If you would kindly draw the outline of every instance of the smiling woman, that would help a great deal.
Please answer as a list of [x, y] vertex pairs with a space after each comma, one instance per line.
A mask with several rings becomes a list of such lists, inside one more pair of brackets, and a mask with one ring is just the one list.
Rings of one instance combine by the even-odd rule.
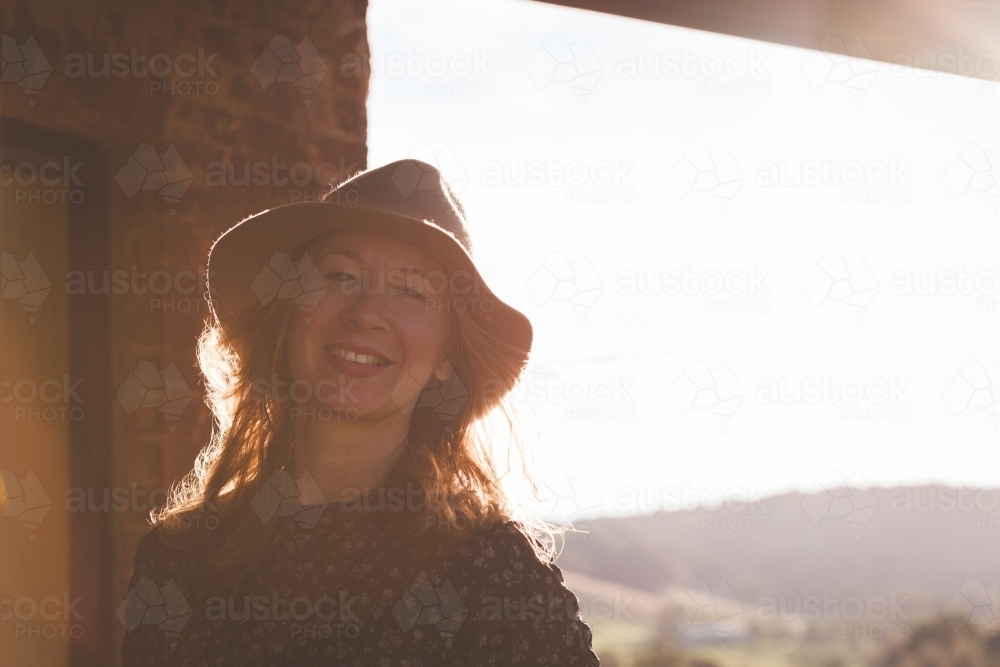
[[282, 207], [248, 218], [218, 239], [209, 259], [213, 321], [201, 336], [199, 357], [216, 423], [214, 436], [136, 551], [122, 652], [126, 664], [381, 664], [597, 664], [589, 630], [553, 559], [552, 527], [520, 512], [504, 487], [494, 448], [477, 425], [495, 409], [514, 422], [506, 397], [524, 369], [533, 336], [529, 320], [492, 294], [474, 265], [462, 207], [436, 169], [422, 162], [405, 160], [357, 175], [332, 190], [325, 201]]
[[382, 234], [358, 231], [339, 231], [319, 240], [315, 268], [329, 286], [314, 309], [292, 309], [287, 339], [289, 368], [294, 381], [309, 387], [328, 386], [337, 398], [324, 401], [313, 391], [312, 409], [330, 408], [345, 417], [331, 430], [328, 420], [296, 419], [293, 429], [295, 475], [311, 474], [324, 498], [334, 499], [348, 497], [360, 488], [375, 485], [391, 470], [405, 450], [411, 415], [430, 379], [435, 378], [435, 386], [442, 387], [453, 377], [450, 362], [454, 314], [440, 304], [452, 302], [447, 293], [436, 295], [426, 276], [443, 273], [435, 261], [413, 245]]

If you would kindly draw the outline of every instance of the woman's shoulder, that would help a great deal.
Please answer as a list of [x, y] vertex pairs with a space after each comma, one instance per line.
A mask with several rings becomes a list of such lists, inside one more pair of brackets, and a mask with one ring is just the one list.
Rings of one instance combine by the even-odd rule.
[[544, 544], [544, 536], [535, 533], [520, 522], [510, 519], [500, 519], [483, 526], [472, 535], [458, 551], [455, 563], [465, 569], [465, 573], [481, 578], [485, 576], [497, 583], [504, 582], [515, 585], [559, 586], [563, 581], [562, 572], [547, 554]]
[[193, 560], [192, 549], [171, 541], [166, 533], [165, 526], [154, 523], [138, 542], [135, 552], [133, 564], [133, 572], [130, 588], [143, 578], [160, 582], [184, 574], [191, 574]]
[[494, 664], [574, 665], [596, 667], [599, 662], [592, 648], [592, 632], [581, 617], [578, 599], [565, 585], [561, 569], [540, 549], [545, 539], [519, 522], [507, 520], [479, 530], [467, 541], [441, 587], [458, 595], [465, 612], [465, 619], [455, 639], [455, 650], [471, 655], [491, 655]]
[[159, 524], [151, 524], [138, 542], [135, 551], [135, 558], [136, 566], [148, 564], [148, 562], [155, 560], [157, 555], [161, 554], [166, 546], [162, 539], [163, 529]]
[[510, 518], [502, 517], [484, 520], [479, 528], [473, 531], [467, 546], [489, 546], [517, 552], [527, 548], [533, 551], [531, 544], [532, 538], [527, 528], [520, 522]]
[[135, 550], [133, 572], [133, 579], [140, 575], [150, 578], [159, 572], [167, 547], [162, 538], [163, 530], [161, 526], [153, 524], [140, 539]]

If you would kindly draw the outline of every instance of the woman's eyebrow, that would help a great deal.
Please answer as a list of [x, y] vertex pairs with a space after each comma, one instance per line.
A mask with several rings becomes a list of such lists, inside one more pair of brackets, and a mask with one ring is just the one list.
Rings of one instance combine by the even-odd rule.
[[427, 278], [427, 275], [421, 270], [417, 268], [412, 265], [406, 265], [402, 268], [409, 273], [414, 273], [425, 279]]
[[364, 263], [361, 257], [352, 251], [348, 250], [332, 250], [325, 254], [330, 255], [341, 255], [349, 258], [360, 263]]
[[[351, 259], [359, 263], [363, 263], [363, 259], [359, 255], [352, 251], [348, 250], [331, 250], [325, 255], [340, 255]], [[411, 264], [408, 264], [401, 267], [405, 272], [416, 274], [425, 279], [427, 278], [427, 274], [422, 270]]]

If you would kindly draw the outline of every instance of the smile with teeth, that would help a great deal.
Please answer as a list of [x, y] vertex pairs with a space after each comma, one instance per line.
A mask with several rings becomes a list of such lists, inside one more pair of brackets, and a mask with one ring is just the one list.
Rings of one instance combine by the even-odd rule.
[[327, 348], [329, 353], [355, 363], [378, 366], [384, 366], [391, 365], [389, 361], [379, 356], [375, 355], [357, 354], [351, 351], [336, 347]]

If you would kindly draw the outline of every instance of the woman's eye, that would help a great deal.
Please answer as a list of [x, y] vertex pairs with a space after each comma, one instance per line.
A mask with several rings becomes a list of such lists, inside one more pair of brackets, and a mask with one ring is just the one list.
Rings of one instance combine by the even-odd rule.
[[421, 293], [415, 289], [402, 285], [393, 285], [391, 289], [393, 293], [400, 294], [409, 297], [422, 300], [426, 300], [426, 297]]
[[324, 275], [324, 278], [328, 280], [352, 280], [355, 278], [350, 274], [342, 272], [329, 272]]

